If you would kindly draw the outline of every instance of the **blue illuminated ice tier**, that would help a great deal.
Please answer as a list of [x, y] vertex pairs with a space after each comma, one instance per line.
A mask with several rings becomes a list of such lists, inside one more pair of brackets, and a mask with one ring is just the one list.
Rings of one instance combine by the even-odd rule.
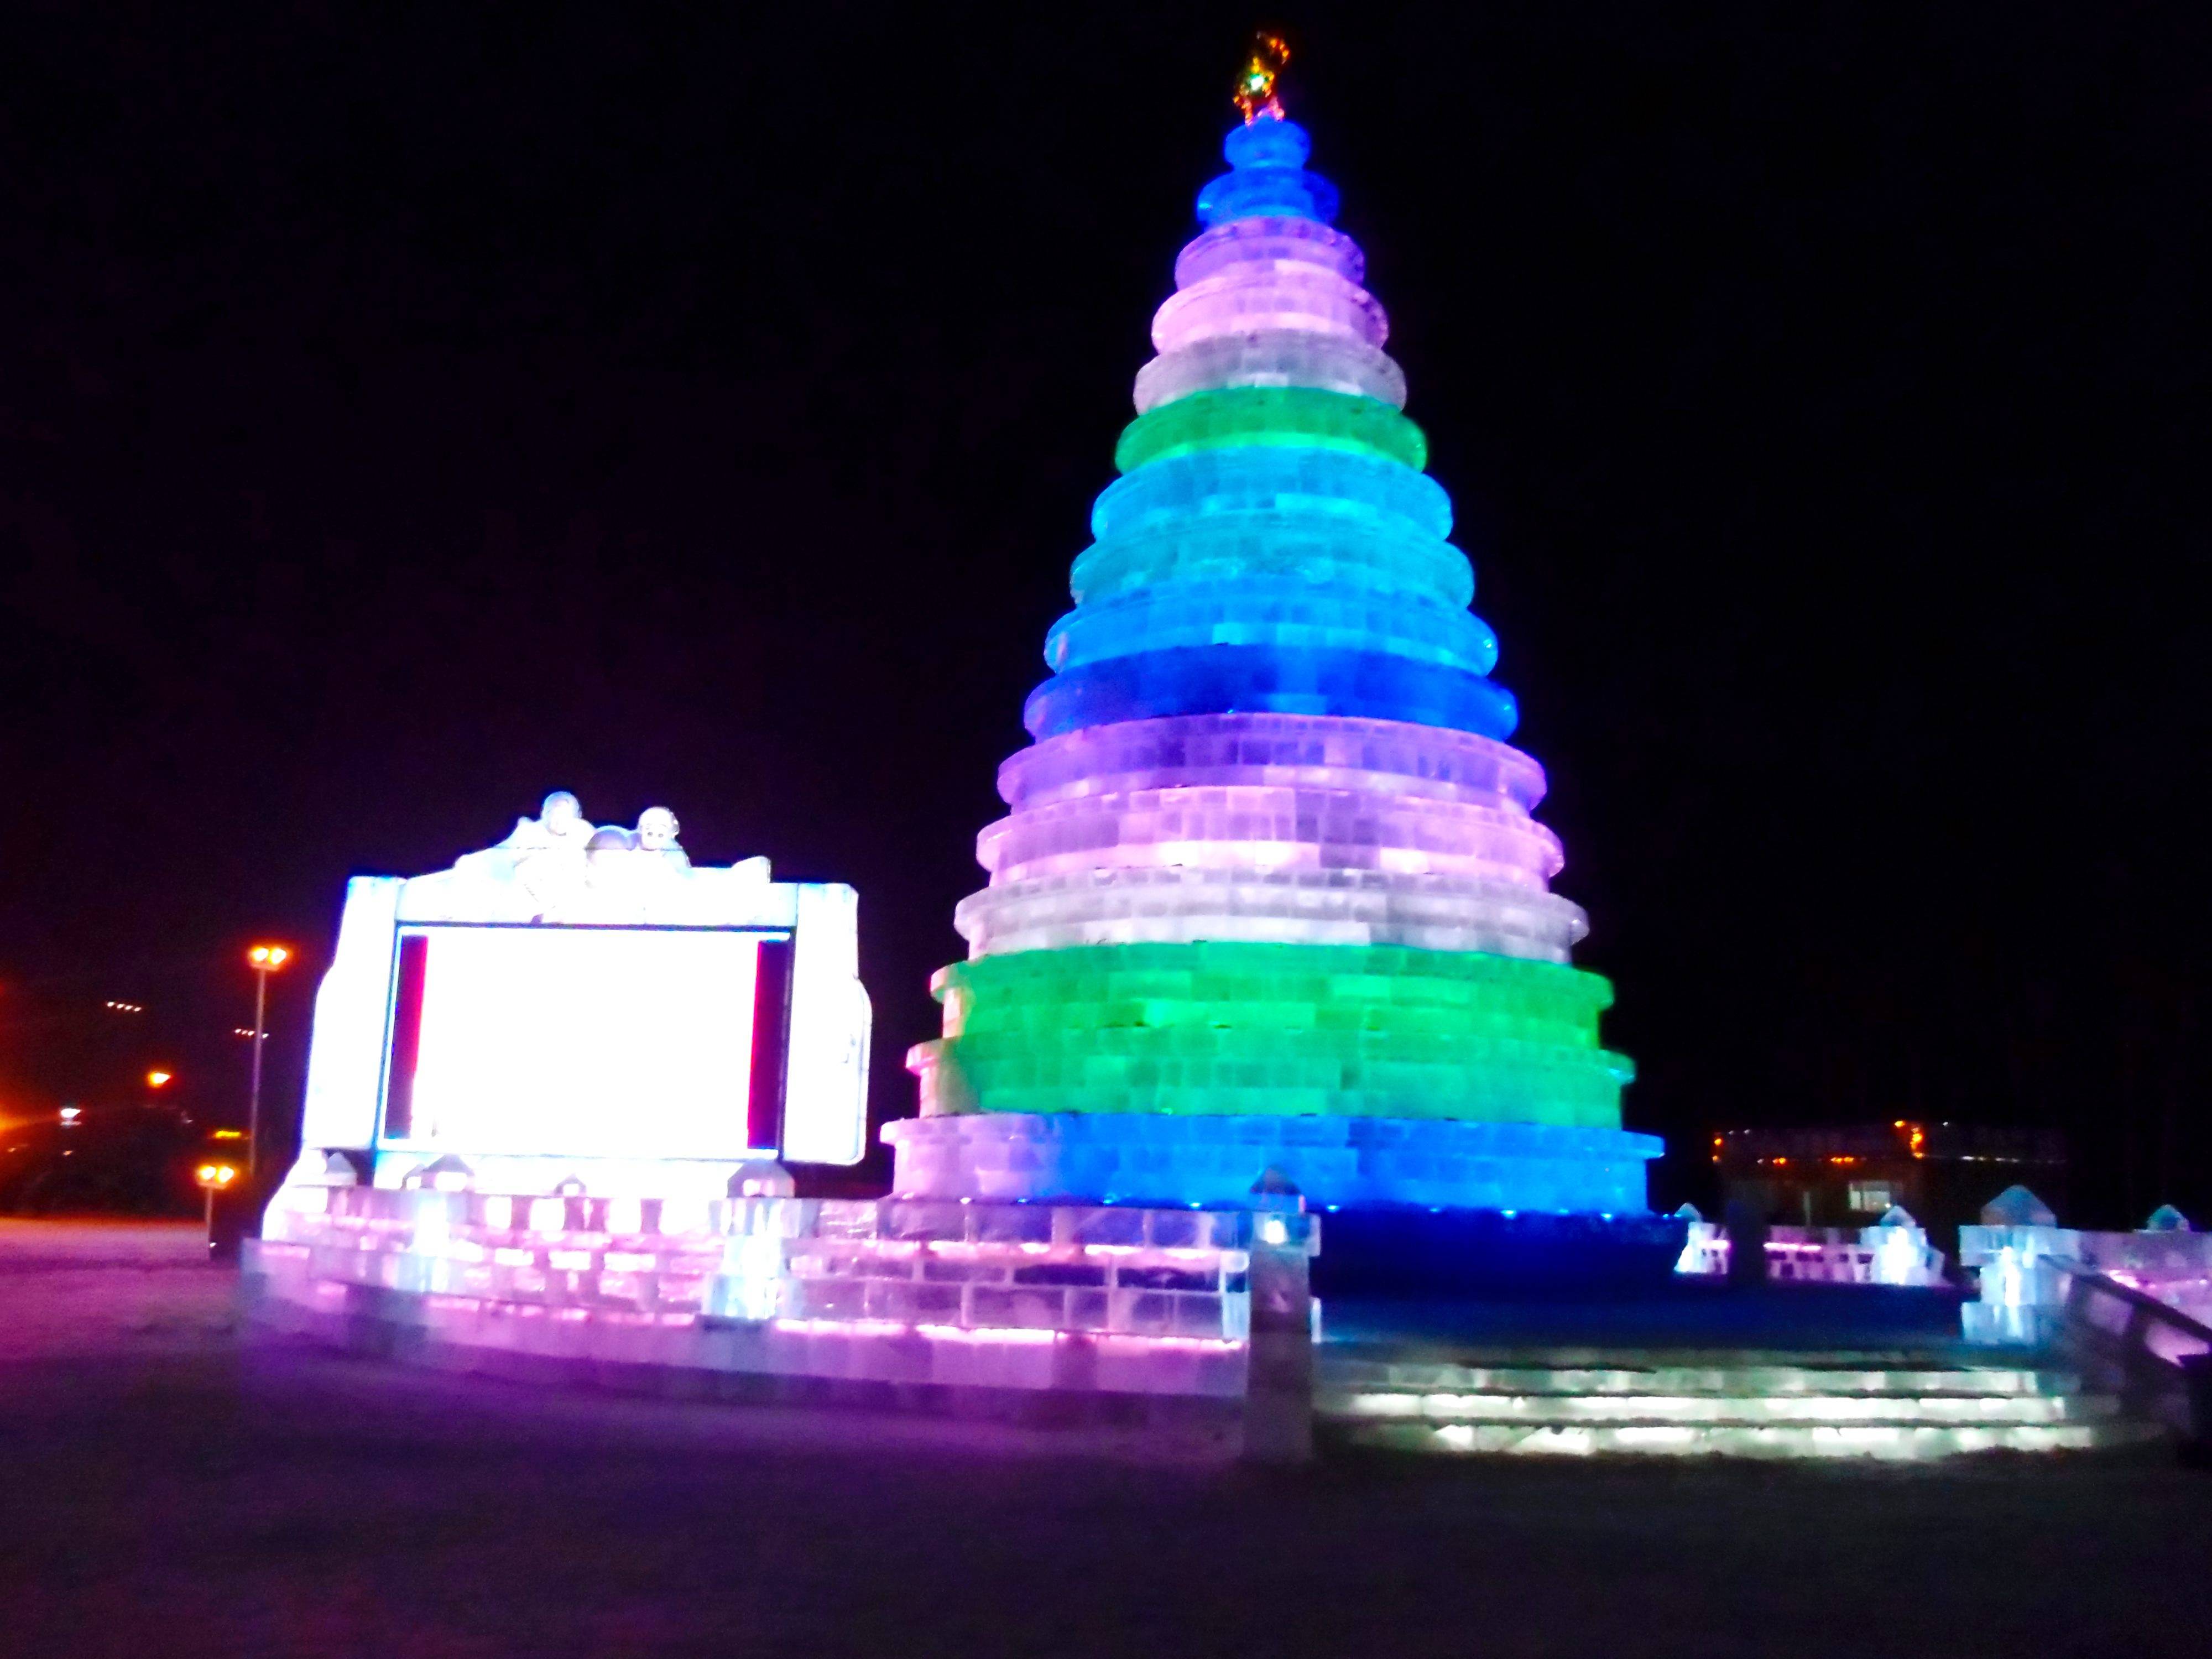
[[1549, 885], [1564, 863], [1559, 840], [1533, 816], [1546, 786], [1538, 763], [1510, 744], [1519, 709], [1492, 675], [1499, 641], [1470, 608], [1474, 580], [1416, 423], [1358, 246], [1334, 226], [1338, 191], [1308, 167], [1309, 137], [1270, 100], [1251, 103], [1224, 145], [1229, 168], [1199, 193], [1200, 234], [1182, 251], [1115, 458], [1121, 476], [1098, 495], [1070, 581], [1075, 607], [1048, 630], [1045, 679], [1023, 710], [1031, 742], [1000, 769], [1006, 816], [982, 829], [977, 854], [989, 878], [955, 914], [969, 955], [936, 976], [944, 1033], [912, 1051], [922, 1115], [889, 1126], [898, 1192], [916, 1196], [1184, 1204], [1236, 1202], [1270, 1170], [1316, 1205], [1342, 1210], [1642, 1217], [1647, 1164], [1660, 1142], [1622, 1129], [1620, 1097], [1633, 1068], [1598, 1038], [1612, 987], [1571, 962], [1587, 919]]

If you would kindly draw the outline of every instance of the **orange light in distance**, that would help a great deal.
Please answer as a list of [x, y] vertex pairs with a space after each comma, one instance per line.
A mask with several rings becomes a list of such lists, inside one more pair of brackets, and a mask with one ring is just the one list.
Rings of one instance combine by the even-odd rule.
[[158, 1068], [148, 1071], [145, 1080], [149, 1087], [159, 1090], [173, 1080], [173, 1073]]
[[227, 1164], [211, 1162], [201, 1164], [196, 1171], [197, 1182], [204, 1188], [221, 1188], [228, 1186], [235, 1181], [239, 1172], [235, 1166]]
[[264, 944], [253, 945], [248, 951], [249, 963], [256, 969], [265, 970], [278, 969], [289, 960], [292, 953], [289, 948], [279, 945]]

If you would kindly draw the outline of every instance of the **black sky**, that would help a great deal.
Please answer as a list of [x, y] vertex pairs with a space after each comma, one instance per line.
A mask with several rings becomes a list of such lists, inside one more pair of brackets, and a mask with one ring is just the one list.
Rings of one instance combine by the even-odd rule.
[[[911, 1109], [899, 1053], [934, 1027], [927, 975], [959, 948], [949, 922], [1054, 617], [1200, 183], [1216, 171], [1230, 76], [1255, 15], [1243, 7], [859, 8], [115, 7], [21, 3], [0, 33], [0, 995], [137, 996], [224, 1037], [248, 992], [234, 953], [256, 933], [307, 947], [281, 1008], [296, 1036], [348, 873], [438, 867], [565, 785], [603, 822], [669, 803], [698, 857], [769, 853], [783, 875], [853, 881], [878, 1021], [878, 1115]], [[2168, 1196], [2212, 1206], [2205, 962], [2206, 147], [2212, 140], [2212, 15], [2201, 6], [1546, 5], [1294, 7], [1289, 97], [1363, 242], [1504, 659], [1594, 933], [1585, 958], [1620, 985], [1608, 1035], [1642, 1064], [1630, 1120], [1691, 1142], [1710, 1124], [1925, 1116], [2063, 1126], [2078, 1144], [2082, 1200], [2112, 1220]], [[20, 1034], [0, 1086], [55, 1087]]]

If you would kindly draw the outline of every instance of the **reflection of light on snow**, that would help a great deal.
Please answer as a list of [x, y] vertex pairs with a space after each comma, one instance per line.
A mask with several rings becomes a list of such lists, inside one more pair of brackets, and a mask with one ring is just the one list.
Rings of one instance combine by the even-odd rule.
[[757, 935], [633, 929], [560, 930], [451, 927], [430, 931], [414, 1100], [416, 1138], [465, 1151], [609, 1156], [736, 1158], [745, 1152]]

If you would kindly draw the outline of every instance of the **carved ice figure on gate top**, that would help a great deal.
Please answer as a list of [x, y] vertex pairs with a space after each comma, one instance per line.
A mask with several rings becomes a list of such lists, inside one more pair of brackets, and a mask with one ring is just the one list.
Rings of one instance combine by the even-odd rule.
[[769, 880], [769, 860], [754, 857], [726, 868], [694, 869], [679, 840], [680, 824], [666, 807], [651, 806], [641, 815], [635, 830], [591, 824], [573, 793], [557, 790], [545, 798], [538, 818], [520, 817], [507, 837], [493, 847], [462, 856], [450, 871], [411, 881], [405, 909], [410, 919], [526, 921], [549, 922], [716, 922], [757, 903], [750, 895]]
[[534, 903], [536, 915], [545, 916], [582, 885], [587, 876], [587, 850], [597, 832], [582, 816], [578, 798], [567, 791], [556, 791], [545, 797], [538, 820], [519, 819], [514, 830], [499, 848], [510, 849], [514, 858], [514, 876]]
[[647, 808], [640, 817], [635, 833], [637, 849], [659, 855], [665, 866], [679, 869], [690, 869], [690, 861], [678, 838], [680, 826], [672, 811], [658, 806]]

